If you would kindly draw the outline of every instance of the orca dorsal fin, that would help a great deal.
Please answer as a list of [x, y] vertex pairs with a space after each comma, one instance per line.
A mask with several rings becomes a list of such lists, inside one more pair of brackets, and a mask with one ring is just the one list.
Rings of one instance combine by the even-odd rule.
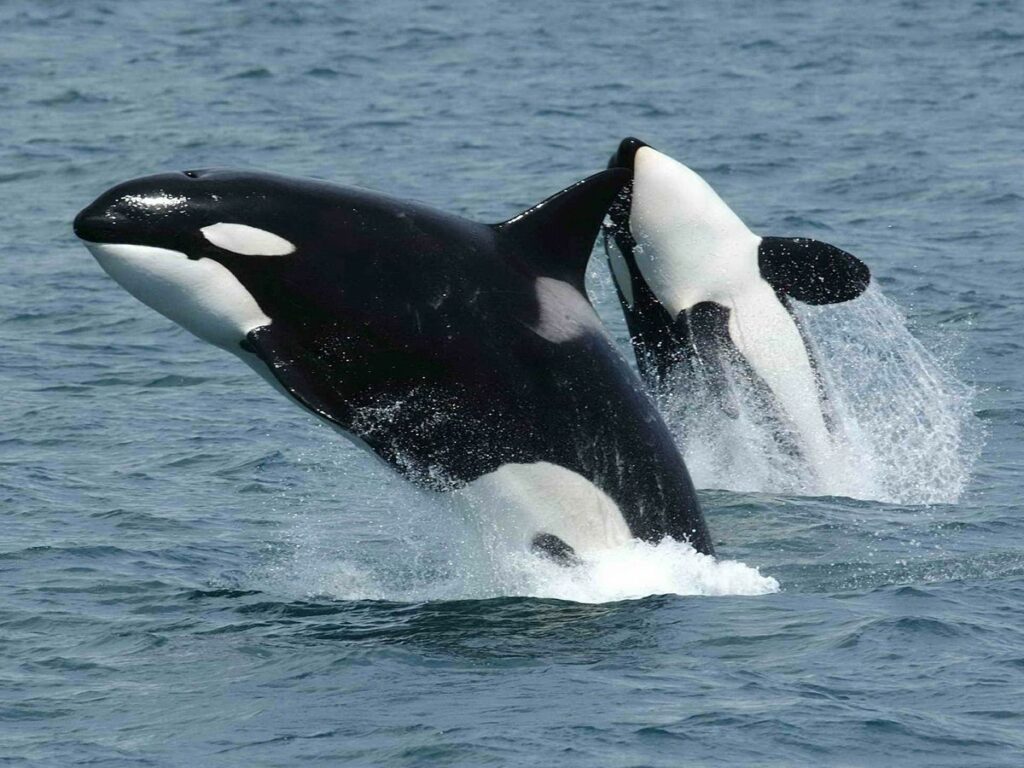
[[808, 238], [763, 237], [758, 250], [759, 267], [763, 277], [776, 291], [808, 304], [816, 305], [846, 302], [857, 297], [865, 290], [870, 282], [870, 270], [859, 258], [830, 244]]
[[613, 168], [598, 173], [576, 183], [506, 221], [492, 226], [499, 232], [515, 240], [520, 248], [525, 249], [531, 262], [544, 274], [570, 283], [582, 291], [587, 265], [595, 240], [608, 209], [622, 188], [632, 177], [631, 171], [621, 168]]

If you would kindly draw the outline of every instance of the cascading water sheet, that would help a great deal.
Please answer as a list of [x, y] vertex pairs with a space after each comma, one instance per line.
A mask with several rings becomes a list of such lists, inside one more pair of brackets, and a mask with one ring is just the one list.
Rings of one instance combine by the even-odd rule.
[[785, 430], [766, 410], [764, 400], [742, 369], [728, 365], [730, 414], [721, 407], [723, 393], [711, 391], [699, 378], [670, 382], [657, 397], [675, 432], [697, 487], [800, 495], [839, 496], [915, 505], [956, 502], [964, 491], [981, 444], [982, 432], [972, 412], [973, 390], [959, 381], [955, 372], [955, 338], [938, 339], [938, 350], [931, 351], [914, 337], [900, 308], [873, 285], [861, 297], [849, 303], [817, 307], [795, 303], [796, 315], [817, 365], [825, 398], [825, 411], [832, 425], [833, 452], [815, 473], [786, 439]]

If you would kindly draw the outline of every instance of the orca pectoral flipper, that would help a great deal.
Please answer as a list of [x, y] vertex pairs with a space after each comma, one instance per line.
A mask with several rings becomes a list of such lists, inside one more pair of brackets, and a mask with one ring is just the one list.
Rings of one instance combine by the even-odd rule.
[[829, 244], [808, 238], [763, 237], [758, 249], [758, 263], [762, 277], [778, 292], [805, 303], [815, 305], [839, 303], [854, 299], [866, 289], [870, 281], [870, 270], [861, 260], [849, 253]]
[[334, 386], [337, 380], [330, 372], [330, 366], [312, 350], [308, 350], [295, 342], [287, 332], [273, 325], [257, 327], [249, 332], [240, 345], [243, 350], [257, 356], [264, 364], [276, 383], [302, 406], [319, 416], [346, 430], [351, 427], [351, 408], [345, 401], [344, 393]]

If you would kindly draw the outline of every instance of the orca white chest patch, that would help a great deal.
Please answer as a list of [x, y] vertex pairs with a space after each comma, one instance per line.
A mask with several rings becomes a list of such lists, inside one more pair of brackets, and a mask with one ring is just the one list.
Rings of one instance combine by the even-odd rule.
[[230, 270], [212, 259], [191, 260], [182, 252], [149, 246], [86, 242], [87, 246], [105, 271], [132, 295], [205, 341], [239, 354], [238, 344], [254, 328], [269, 325], [272, 321], [262, 310], [255, 299]]
[[806, 348], [795, 321], [766, 282], [737, 296], [727, 305], [730, 310], [728, 329], [730, 339], [752, 368], [770, 389], [802, 437], [807, 457], [812, 463], [821, 464], [827, 460], [831, 452], [831, 442], [821, 409], [814, 374]]

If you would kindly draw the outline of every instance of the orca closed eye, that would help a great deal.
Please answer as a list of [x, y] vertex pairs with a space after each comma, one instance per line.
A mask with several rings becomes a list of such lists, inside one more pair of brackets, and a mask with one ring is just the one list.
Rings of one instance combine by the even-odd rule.
[[220, 222], [201, 228], [200, 232], [207, 240], [217, 247], [240, 255], [253, 256], [282, 256], [291, 254], [296, 250], [295, 246], [289, 241], [271, 232], [244, 224]]

